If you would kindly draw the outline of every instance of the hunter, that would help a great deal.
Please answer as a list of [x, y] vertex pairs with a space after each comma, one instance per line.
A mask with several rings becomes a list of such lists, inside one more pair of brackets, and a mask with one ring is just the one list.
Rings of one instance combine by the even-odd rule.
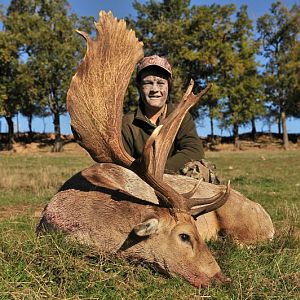
[[[123, 116], [122, 133], [123, 145], [128, 153], [135, 158], [139, 158], [142, 154], [143, 148], [148, 138], [156, 127], [160, 124], [161, 119], [168, 115], [173, 111], [174, 107], [170, 100], [170, 93], [172, 85], [172, 67], [166, 58], [155, 55], [145, 57], [137, 64], [137, 70], [136, 83], [140, 96], [138, 108], [134, 112], [129, 112]], [[206, 182], [219, 183], [213, 171], [215, 166], [204, 159], [204, 152], [202, 142], [196, 131], [195, 124], [189, 112], [182, 122], [177, 134], [175, 140], [169, 153], [165, 169], [165, 173], [177, 173], [197, 178], [203, 178]]]

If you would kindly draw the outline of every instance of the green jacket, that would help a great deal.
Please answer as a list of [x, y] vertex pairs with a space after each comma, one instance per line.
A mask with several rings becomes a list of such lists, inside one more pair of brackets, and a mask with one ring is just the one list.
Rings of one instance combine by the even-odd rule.
[[[188, 113], [183, 120], [169, 153], [165, 169], [166, 172], [171, 173], [177, 172], [180, 169], [188, 162], [194, 160], [199, 160], [204, 158], [204, 153], [201, 139], [198, 137], [193, 119], [189, 113]], [[133, 157], [138, 159], [141, 155], [146, 141], [156, 127], [156, 125], [152, 124], [144, 115], [140, 106], [135, 112], [130, 112], [124, 115], [122, 125], [122, 139], [125, 150]], [[168, 104], [167, 109], [167, 115], [174, 110], [174, 106], [172, 104]]]

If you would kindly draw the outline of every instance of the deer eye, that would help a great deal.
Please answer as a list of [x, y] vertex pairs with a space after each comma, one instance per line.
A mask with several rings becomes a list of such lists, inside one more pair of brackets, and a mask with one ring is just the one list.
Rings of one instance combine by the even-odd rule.
[[187, 234], [181, 233], [183, 234], [179, 234], [180, 238], [183, 242], [191, 243], [191, 239], [189, 235]]

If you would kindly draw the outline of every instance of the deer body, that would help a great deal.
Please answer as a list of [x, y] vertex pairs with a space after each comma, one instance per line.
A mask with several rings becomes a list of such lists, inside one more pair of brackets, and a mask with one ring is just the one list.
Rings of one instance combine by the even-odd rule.
[[[37, 230], [40, 234], [44, 229], [64, 232], [71, 239], [90, 246], [102, 253], [116, 253], [120, 256], [149, 263], [165, 273], [178, 274], [185, 277], [194, 287], [207, 286], [213, 278], [221, 282], [226, 280], [214, 258], [201, 237], [195, 222], [189, 213], [178, 212], [171, 216], [169, 209], [161, 207], [148, 201], [158, 202], [153, 189], [133, 173], [119, 166], [108, 164], [98, 164], [77, 174], [67, 181], [46, 207]], [[152, 219], [159, 221], [157, 228], [149, 228], [150, 232], [140, 236], [135, 232], [140, 225]], [[134, 189], [144, 196], [136, 198], [131, 191]], [[189, 235], [189, 241], [182, 240], [181, 234]]]
[[[233, 190], [226, 204], [214, 211], [199, 217], [195, 222], [190, 215], [183, 213], [177, 213], [175, 218], [171, 216], [168, 209], [159, 207], [154, 190], [134, 173], [122, 167], [113, 164], [105, 163], [92, 166], [76, 174], [65, 183], [57, 194], [45, 208], [38, 230], [50, 228], [64, 232], [71, 238], [85, 244], [90, 245], [102, 252], [109, 253], [116, 253], [121, 256], [144, 261], [155, 265], [158, 269], [167, 272], [180, 274], [188, 279], [195, 286], [201, 281], [203, 285], [207, 284], [211, 278], [223, 279], [218, 266], [208, 249], [203, 240], [216, 239], [220, 232], [229, 236], [239, 244], [253, 244], [271, 239], [274, 234], [273, 224], [269, 216], [261, 206]], [[195, 184], [195, 179], [178, 175], [169, 175], [165, 174], [164, 179], [179, 192], [185, 193]], [[159, 230], [145, 238], [137, 236], [134, 232], [135, 226], [153, 218], [159, 220]], [[223, 187], [205, 183], [197, 190], [196, 196], [207, 197], [217, 193]], [[187, 232], [197, 244], [197, 253], [190, 250], [178, 237], [180, 233]], [[201, 280], [195, 275], [197, 267]], [[177, 235], [171, 235], [178, 230]]]
[[[236, 190], [232, 189], [230, 195], [226, 203], [218, 209], [198, 217], [196, 221], [196, 224], [202, 238], [206, 240], [217, 239], [220, 233], [224, 234], [232, 239], [239, 244], [255, 244], [270, 240], [274, 237], [274, 227], [270, 216], [260, 204], [250, 200]], [[105, 192], [112, 190], [124, 191], [129, 195], [133, 196], [132, 201], [140, 199], [153, 203], [158, 204], [157, 198], [153, 189], [134, 173], [127, 169], [113, 164], [96, 164], [78, 173], [71, 178], [62, 186], [60, 190], [74, 189], [84, 191], [97, 190]], [[197, 181], [194, 179], [186, 176], [165, 174], [163, 179], [178, 192], [184, 194], [194, 186]], [[199, 198], [210, 197], [224, 189], [223, 186], [202, 182], [201, 186], [195, 191], [195, 196]], [[104, 187], [109, 189], [105, 191]], [[99, 197], [103, 199], [104, 195]]]
[[[253, 221], [258, 221], [263, 211], [256, 206], [234, 191], [230, 191], [230, 187], [207, 185], [185, 177], [167, 176], [163, 174], [167, 156], [183, 118], [189, 109], [209, 90], [209, 86], [198, 94], [194, 94], [192, 81], [178, 106], [171, 114], [161, 120], [161, 124], [155, 129], [147, 141], [142, 156], [136, 160], [126, 152], [122, 144], [121, 131], [123, 100], [131, 75], [136, 64], [143, 56], [143, 44], [137, 40], [133, 31], [126, 28], [125, 22], [116, 20], [111, 13], [100, 12], [100, 19], [96, 26], [96, 37], [94, 41], [84, 33], [79, 32], [87, 41], [87, 52], [71, 82], [67, 98], [67, 107], [70, 114], [73, 131], [76, 138], [98, 164], [82, 171], [67, 181], [46, 207], [37, 230], [52, 229], [66, 233], [70, 238], [95, 247], [99, 252], [110, 253], [114, 252], [121, 256], [141, 260], [155, 265], [164, 272], [180, 274], [196, 287], [209, 284], [213, 279], [227, 281], [200, 235], [208, 231], [202, 226], [209, 220], [213, 220], [215, 225], [210, 227], [213, 235], [221, 229], [233, 234], [239, 229], [237, 239], [245, 236], [245, 227], [252, 223], [235, 223], [236, 218], [244, 205], [243, 201], [258, 212]], [[262, 241], [270, 237], [257, 232], [261, 229], [255, 226], [254, 234], [250, 230], [246, 235], [252, 239], [258, 235]], [[209, 219], [198, 222], [194, 221], [201, 215], [216, 211]], [[228, 202], [229, 207], [222, 211], [221, 207], [230, 198], [234, 199]], [[232, 208], [234, 215], [234, 221], [229, 213]]]

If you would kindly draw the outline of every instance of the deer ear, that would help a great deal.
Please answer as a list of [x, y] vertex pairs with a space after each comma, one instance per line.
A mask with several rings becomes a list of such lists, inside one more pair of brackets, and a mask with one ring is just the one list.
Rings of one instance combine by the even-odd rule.
[[139, 236], [148, 236], [157, 232], [158, 228], [158, 219], [154, 218], [151, 218], [135, 226], [133, 230], [134, 230], [135, 234]]

